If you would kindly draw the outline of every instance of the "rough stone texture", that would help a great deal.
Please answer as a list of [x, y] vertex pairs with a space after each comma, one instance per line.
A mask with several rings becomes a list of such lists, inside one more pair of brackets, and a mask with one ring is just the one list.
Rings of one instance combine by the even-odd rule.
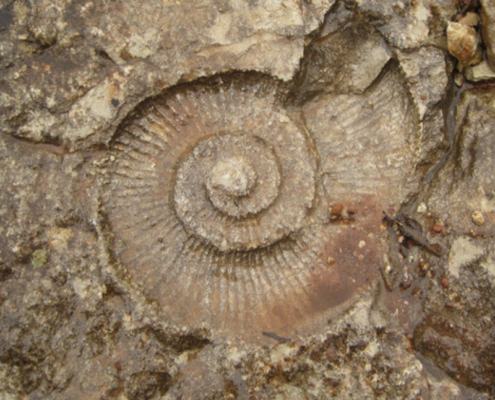
[[[314, 41], [307, 51], [308, 53], [306, 70], [303, 84], [307, 86], [308, 94], [321, 92], [348, 93], [361, 93], [372, 84], [391, 57], [391, 52], [384, 40], [373, 27], [363, 21], [354, 21], [350, 22], [348, 17], [345, 25], [335, 17], [328, 20], [325, 25], [322, 37]], [[345, 16], [345, 10], [340, 9], [333, 15], [338, 16]], [[338, 22], [338, 26], [333, 26]]]
[[225, 1], [185, 3], [170, 2], [142, 4], [142, 2], [75, 2], [68, 5], [61, 1], [26, 1], [9, 4], [2, 8], [4, 28], [0, 33], [1, 64], [6, 68], [1, 81], [0, 113], [3, 130], [36, 141], [45, 140], [75, 146], [88, 146], [106, 142], [124, 116], [140, 101], [179, 81], [230, 69], [248, 69], [264, 71], [288, 81], [297, 69], [304, 50], [304, 35], [317, 28], [325, 13], [334, 1], [315, 1], [310, 4], [285, 1], [242, 3]]
[[[401, 79], [396, 67], [392, 67], [375, 86], [361, 95], [327, 95], [309, 103], [304, 108], [304, 116], [310, 130], [315, 135], [315, 144], [319, 151], [324, 188], [335, 203], [354, 202], [362, 198], [373, 199], [374, 207], [385, 209], [394, 205], [414, 186], [411, 167], [417, 163], [420, 135], [415, 108], [408, 95], [407, 91], [401, 84]], [[393, 193], [388, 193], [383, 189], [395, 183], [402, 182]]]
[[448, 269], [449, 271], [455, 278], [459, 278], [459, 274], [461, 267], [470, 264], [483, 257], [485, 250], [473, 243], [475, 240], [471, 238], [463, 237], [459, 237], [453, 242], [451, 250], [449, 254]]
[[[495, 115], [494, 99], [492, 90], [489, 86], [486, 90], [482, 88], [469, 90], [462, 93], [460, 101], [456, 108], [454, 124], [456, 140], [452, 149], [452, 156], [451, 161], [441, 172], [437, 185], [439, 189], [434, 190], [431, 197], [430, 204], [437, 211], [442, 210], [443, 218], [450, 220], [457, 230], [484, 229], [490, 232], [492, 222], [483, 227], [477, 227], [472, 220], [472, 213], [477, 210], [487, 214], [495, 211], [495, 204], [493, 198], [495, 191], [495, 178], [492, 172], [491, 164], [494, 158], [493, 149], [493, 119]], [[468, 190], [469, 198], [462, 197], [460, 192]]]
[[480, 11], [482, 26], [482, 34], [484, 43], [486, 47], [487, 58], [490, 65], [493, 70], [495, 70], [495, 1], [491, 0], [481, 0], [481, 13]]
[[[445, 294], [445, 304], [430, 303], [431, 314], [416, 328], [415, 343], [420, 351], [452, 376], [470, 386], [487, 391], [493, 395], [495, 384], [493, 371], [494, 365], [495, 338], [493, 330], [495, 277], [493, 273], [493, 239], [495, 232], [494, 205], [495, 179], [493, 172], [494, 145], [493, 126], [495, 118], [494, 95], [492, 89], [475, 88], [462, 92], [453, 123], [456, 135], [450, 159], [434, 181], [428, 197], [428, 214], [425, 219], [425, 225], [441, 222], [447, 229], [434, 238], [449, 250], [446, 268], [437, 271], [443, 278], [440, 288]], [[475, 224], [471, 216], [476, 209], [488, 217], [482, 226]], [[443, 313], [446, 304], [448, 312]]]
[[476, 27], [478, 26], [480, 22], [480, 15], [474, 12], [468, 12], [463, 16], [458, 19], [458, 22], [462, 24], [467, 26]]
[[422, 120], [427, 112], [432, 109], [445, 97], [449, 82], [448, 71], [448, 65], [446, 61], [444, 52], [437, 48], [433, 47], [421, 47], [418, 51], [408, 52], [397, 51], [397, 58], [400, 64], [401, 70], [406, 77], [409, 89], [418, 109], [420, 119]]
[[393, 0], [386, 3], [378, 0], [354, 0], [343, 2], [350, 5], [356, 9], [378, 29], [389, 45], [404, 51], [416, 49], [422, 45], [430, 43], [433, 40], [445, 36], [445, 29], [449, 20], [455, 16], [455, 8], [450, 0], [421, 0], [415, 1]]
[[[453, 59], [447, 52], [446, 25], [476, 11], [476, 2], [426, 1], [249, 1], [181, 2], [31, 1], [2, 1], [0, 12], [0, 399], [247, 399], [488, 399], [494, 397], [495, 245], [494, 165], [495, 89], [491, 82], [454, 84]], [[258, 106], [266, 115], [287, 117], [314, 156], [314, 204], [301, 214], [304, 227], [282, 226], [280, 244], [262, 243], [273, 266], [304, 265], [297, 273], [284, 278], [278, 269], [253, 286], [275, 306], [267, 315], [290, 322], [291, 329], [267, 328], [253, 323], [242, 338], [240, 291], [222, 289], [222, 301], [235, 307], [221, 329], [201, 322], [215, 319], [207, 313], [176, 312], [180, 297], [162, 301], [147, 290], [125, 249], [146, 243], [158, 222], [144, 208], [148, 197], [125, 196], [125, 212], [135, 222], [118, 226], [108, 207], [114, 204], [108, 180], [132, 157], [134, 166], [124, 174], [138, 187], [153, 175], [164, 195], [151, 205], [173, 204], [175, 198], [155, 172], [142, 174], [134, 168], [171, 159], [174, 172], [195, 148], [150, 159], [125, 131], [161, 100], [191, 91], [199, 103], [206, 93], [222, 93], [235, 80], [244, 91], [243, 111], [227, 118], [239, 105], [235, 102], [212, 103], [215, 107], [168, 109], [171, 120], [182, 134], [188, 121], [198, 135], [227, 121], [244, 121], [248, 135], [256, 136], [257, 110], [249, 101], [253, 86], [260, 85]], [[228, 214], [245, 215], [247, 198], [269, 165], [249, 165], [247, 149], [240, 163], [230, 156], [206, 173], [202, 195]], [[303, 249], [328, 267], [330, 290], [318, 291], [305, 279], [315, 265], [284, 251], [306, 235], [308, 227], [317, 233], [318, 242]], [[233, 275], [208, 275], [191, 262], [178, 291], [195, 299], [194, 276], [231, 283], [229, 289], [242, 287]], [[249, 272], [257, 258], [242, 257], [228, 248], [207, 260], [224, 261]], [[317, 300], [301, 320], [288, 319], [285, 311], [296, 308], [312, 297]], [[159, 288], [173, 278], [158, 267], [152, 281]], [[229, 143], [222, 149], [239, 156], [242, 147]], [[184, 145], [185, 137], [172, 135], [179, 142], [169, 146], [172, 152]], [[292, 178], [281, 169], [279, 188]], [[200, 247], [192, 247], [187, 256], [205, 255]], [[156, 263], [155, 252], [143, 250], [144, 258]], [[483, 224], [472, 219], [475, 211], [483, 215]], [[485, 12], [493, 8], [489, 1], [481, 1]], [[348, 296], [339, 308], [332, 301]], [[208, 126], [191, 123], [205, 117]]]

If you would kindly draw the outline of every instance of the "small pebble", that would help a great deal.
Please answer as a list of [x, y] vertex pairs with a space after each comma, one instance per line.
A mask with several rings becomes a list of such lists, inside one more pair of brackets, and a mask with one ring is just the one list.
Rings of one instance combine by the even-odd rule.
[[459, 19], [458, 22], [463, 25], [474, 27], [475, 27], [479, 24], [480, 20], [480, 19], [479, 15], [473, 12], [467, 12], [466, 15]]
[[425, 203], [423, 202], [419, 204], [417, 208], [417, 213], [422, 214], [426, 213], [427, 211], [427, 207]]
[[433, 231], [437, 233], [441, 233], [443, 229], [443, 225], [439, 224], [435, 224], [433, 227]]
[[466, 79], [473, 82], [478, 82], [493, 79], [495, 78], [495, 72], [490, 66], [486, 60], [483, 60], [482, 62], [476, 65], [466, 68], [464, 72]]
[[484, 219], [483, 214], [479, 211], [474, 211], [471, 216], [473, 221], [477, 226], [481, 226], [484, 225]]
[[441, 284], [444, 288], [448, 288], [449, 286], [449, 282], [447, 278], [445, 277], [444, 276], [441, 280]]
[[400, 284], [400, 287], [405, 290], [406, 289], [407, 289], [411, 286], [412, 282], [412, 278], [408, 277], [408, 278], [403, 279]]
[[334, 350], [330, 348], [330, 349], [327, 350], [326, 355], [328, 361], [334, 361], [336, 358], [336, 354]]
[[342, 204], [337, 204], [331, 207], [331, 213], [332, 215], [337, 217], [341, 216], [342, 212], [343, 212], [343, 208], [344, 208]]
[[454, 81], [457, 86], [460, 87], [464, 84], [464, 75], [461, 73], [456, 73], [454, 77]]
[[419, 275], [423, 277], [426, 276], [426, 275], [429, 270], [429, 265], [427, 263], [423, 263], [423, 262], [419, 264]]
[[334, 265], [335, 263], [335, 261], [333, 257], [329, 256], [327, 259], [327, 264], [330, 265]]

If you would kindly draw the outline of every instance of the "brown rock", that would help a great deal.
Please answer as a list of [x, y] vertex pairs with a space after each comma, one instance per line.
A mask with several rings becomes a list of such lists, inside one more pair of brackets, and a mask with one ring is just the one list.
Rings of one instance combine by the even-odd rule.
[[441, 233], [443, 229], [443, 225], [439, 224], [435, 224], [433, 227], [433, 231], [436, 233]]
[[447, 29], [448, 51], [464, 66], [474, 65], [479, 63], [482, 58], [482, 51], [480, 45], [480, 38], [475, 29], [457, 22], [449, 22]]
[[495, 348], [493, 338], [488, 331], [475, 331], [476, 322], [475, 318], [451, 311], [451, 317], [438, 314], [430, 315], [415, 328], [413, 346], [425, 357], [432, 361], [449, 375], [453, 377], [463, 384], [469, 386], [486, 391], [493, 394], [495, 379], [492, 363]]
[[342, 215], [343, 209], [343, 205], [341, 204], [337, 204], [331, 207], [331, 212], [332, 216], [338, 217]]

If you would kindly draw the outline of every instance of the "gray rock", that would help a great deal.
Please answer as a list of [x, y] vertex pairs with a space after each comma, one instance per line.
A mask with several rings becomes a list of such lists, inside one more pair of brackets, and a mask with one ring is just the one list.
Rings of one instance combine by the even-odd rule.
[[433, 8], [429, 8], [429, 2], [422, 0], [413, 2], [409, 2], [402, 0], [395, 0], [385, 3], [378, 0], [354, 0], [356, 6], [365, 16], [375, 22], [379, 31], [383, 34], [389, 44], [403, 50], [417, 48], [428, 38], [429, 32], [428, 22], [432, 15]]
[[235, 7], [227, 1], [219, 1], [213, 4], [177, 5], [144, 5], [140, 2], [128, 2], [123, 6], [94, 3], [74, 7], [69, 16], [65, 11], [63, 2], [38, 2], [33, 13], [24, 4], [6, 8], [5, 14], [15, 17], [4, 35], [3, 50], [5, 62], [16, 65], [8, 71], [0, 100], [3, 131], [36, 141], [53, 140], [78, 148], [107, 142], [122, 118], [140, 101], [183, 79], [190, 79], [231, 69], [249, 69], [268, 72], [285, 80], [291, 79], [297, 69], [304, 50], [304, 35], [317, 28], [325, 12], [335, 1], [320, 0], [300, 7], [294, 3], [275, 4], [255, 3]]
[[334, 32], [326, 33], [329, 27], [327, 23], [325, 31], [325, 36], [315, 41], [310, 47], [304, 79], [304, 84], [309, 94], [322, 92], [343, 93], [361, 93], [373, 83], [391, 57], [391, 52], [383, 39], [373, 27], [363, 22], [352, 22], [343, 28]]
[[448, 86], [449, 81], [448, 74], [448, 68], [443, 50], [433, 47], [421, 47], [418, 51], [408, 52], [397, 51], [397, 58], [400, 64], [401, 70], [405, 74], [410, 91], [413, 97], [418, 109], [420, 119], [423, 120], [426, 113], [431, 111], [445, 96]]
[[[493, 105], [493, 100], [489, 93], [475, 90], [465, 90], [456, 109], [454, 128], [459, 135], [453, 146], [452, 155], [449, 162], [440, 173], [438, 182], [433, 183], [436, 188], [431, 194], [429, 209], [432, 213], [440, 213], [461, 231], [469, 231], [475, 226], [472, 221], [472, 213], [477, 210], [485, 213], [494, 212], [495, 206], [492, 198], [495, 188], [495, 179], [491, 171], [491, 161], [494, 157], [492, 144], [494, 139], [493, 132], [495, 115]], [[430, 207], [435, 204], [434, 212]]]

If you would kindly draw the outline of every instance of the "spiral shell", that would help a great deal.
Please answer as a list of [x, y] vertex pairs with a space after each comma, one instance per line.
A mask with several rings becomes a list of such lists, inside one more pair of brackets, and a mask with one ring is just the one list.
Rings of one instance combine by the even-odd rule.
[[[292, 332], [295, 326], [318, 311], [341, 302], [354, 291], [328, 266], [325, 248], [330, 236], [327, 225], [318, 222], [315, 210], [318, 202], [317, 165], [314, 147], [302, 124], [284, 109], [279, 82], [257, 74], [253, 80], [246, 76], [223, 78], [221, 84], [205, 82], [178, 88], [146, 103], [123, 128], [112, 149], [112, 160], [103, 202], [110, 226], [116, 237], [115, 252], [146, 296], [157, 301], [164, 316], [175, 323], [187, 326], [204, 326], [220, 332], [246, 337], [260, 336], [262, 331]], [[358, 275], [357, 266], [351, 266], [346, 272]], [[327, 293], [342, 294], [333, 298]]]

